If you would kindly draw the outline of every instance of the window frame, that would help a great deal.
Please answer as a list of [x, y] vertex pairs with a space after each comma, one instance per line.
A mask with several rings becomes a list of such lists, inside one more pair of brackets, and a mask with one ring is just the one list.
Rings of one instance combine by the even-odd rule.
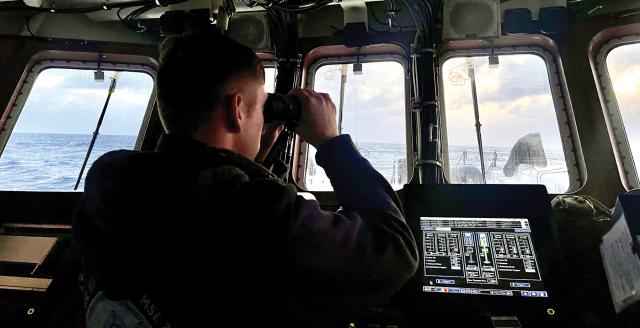
[[[382, 53], [378, 54], [341, 55], [329, 57], [322, 57], [313, 61], [308, 67], [305, 82], [305, 87], [314, 90], [315, 74], [319, 68], [326, 65], [363, 63], [382, 62], [388, 62], [390, 61], [399, 63], [403, 69], [405, 80], [405, 119], [406, 125], [405, 134], [407, 157], [407, 184], [411, 181], [413, 177], [415, 168], [415, 160], [412, 134], [413, 136], [412, 114], [410, 104], [410, 80], [409, 63], [406, 57], [395, 53]], [[297, 162], [294, 179], [298, 187], [306, 191], [322, 193], [327, 191], [308, 190], [306, 184], [306, 171], [309, 153], [308, 148], [309, 144], [305, 142], [300, 141], [297, 148]]]
[[146, 73], [152, 78], [154, 86], [144, 114], [134, 148], [134, 150], [139, 150], [142, 145], [151, 116], [155, 107], [157, 92], [156, 88], [157, 62], [149, 57], [129, 55], [57, 51], [50, 51], [46, 50], [34, 55], [26, 67], [5, 110], [0, 119], [0, 155], [1, 157], [31, 92], [33, 85], [41, 73], [46, 70], [55, 68], [62, 69], [102, 70], [136, 72]]
[[[569, 189], [561, 194], [570, 194], [579, 190], [586, 183], [586, 172], [573, 111], [559, 56], [554, 55], [546, 49], [539, 46], [519, 46], [502, 46], [483, 48], [457, 49], [449, 50], [440, 55], [438, 63], [439, 70], [442, 70], [444, 62], [451, 58], [499, 55], [510, 55], [525, 54], [539, 56], [546, 65], [553, 102], [569, 176]], [[443, 170], [447, 181], [450, 181], [449, 163], [448, 152], [444, 149], [448, 146], [443, 74], [439, 74], [438, 81], [439, 90], [442, 90], [440, 105], [441, 138], [442, 142], [441, 146]]]
[[619, 47], [627, 45], [640, 43], [640, 34], [632, 34], [630, 35], [618, 36], [605, 41], [597, 50], [594, 59], [592, 55], [592, 66], [600, 94], [601, 103], [611, 141], [620, 175], [624, 187], [628, 190], [634, 189], [640, 187], [640, 177], [637, 170], [637, 165], [640, 165], [640, 155], [636, 164], [634, 160], [624, 123], [608, 69], [606, 60], [610, 52]]

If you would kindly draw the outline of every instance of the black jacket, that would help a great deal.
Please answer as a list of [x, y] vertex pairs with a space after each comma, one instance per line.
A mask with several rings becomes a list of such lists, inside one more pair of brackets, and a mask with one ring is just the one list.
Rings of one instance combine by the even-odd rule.
[[[99, 290], [104, 290], [110, 299], [132, 299], [144, 294], [152, 298], [166, 320], [178, 327], [204, 322], [236, 320], [238, 324], [279, 322], [307, 326], [323, 326], [350, 318], [364, 308], [381, 303], [401, 287], [415, 272], [418, 260], [415, 242], [401, 212], [397, 196], [385, 179], [359, 154], [348, 135], [342, 135], [323, 144], [316, 154], [317, 163], [325, 169], [343, 209], [338, 212], [323, 211], [315, 200], [307, 200], [298, 195], [295, 186], [284, 183], [258, 164], [230, 151], [210, 147], [192, 140], [169, 135], [162, 138], [156, 152], [116, 151], [105, 154], [94, 163], [86, 178], [85, 191], [74, 221], [74, 236], [82, 246], [84, 276], [95, 278]], [[250, 315], [235, 318], [236, 311]]]

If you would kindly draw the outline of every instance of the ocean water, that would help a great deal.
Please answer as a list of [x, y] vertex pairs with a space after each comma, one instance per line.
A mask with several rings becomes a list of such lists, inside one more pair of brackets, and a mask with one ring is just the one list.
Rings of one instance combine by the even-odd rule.
[[[29, 133], [12, 133], [10, 138], [0, 158], [0, 190], [73, 190], [89, 145], [93, 135], [87, 134], [51, 134]], [[132, 149], [135, 145], [137, 136], [99, 135], [97, 139], [83, 174], [83, 178], [77, 190], [83, 190], [84, 179], [91, 165], [98, 157], [111, 150], [124, 149]]]
[[[13, 133], [0, 158], [0, 190], [73, 190], [92, 136], [75, 134], [53, 134]], [[487, 183], [532, 184], [544, 184], [550, 193], [563, 193], [569, 189], [569, 178], [563, 152], [559, 150], [545, 149], [547, 165], [543, 167], [527, 165], [520, 165], [513, 176], [509, 177], [504, 174], [503, 169], [510, 155], [511, 148], [485, 146], [484, 157]], [[406, 148], [404, 144], [381, 143], [357, 143], [359, 150], [371, 163], [391, 184], [396, 189], [400, 189], [408, 180]], [[482, 183], [479, 153], [476, 146], [449, 146], [449, 178], [451, 183]], [[99, 135], [86, 167], [78, 190], [83, 190], [84, 178], [92, 163], [100, 156], [108, 151], [120, 149], [132, 149], [136, 141], [136, 136]], [[315, 150], [311, 149], [306, 174], [306, 187], [311, 190], [332, 190], [330, 182], [321, 168], [315, 164]]]
[[[395, 190], [401, 189], [403, 185], [407, 183], [408, 179], [407, 165], [406, 144], [385, 143], [357, 142], [356, 145], [361, 154], [368, 159], [372, 166], [385, 177]], [[329, 191], [333, 189], [327, 176], [323, 169], [315, 163], [315, 159], [316, 149], [310, 146], [305, 178], [305, 189], [313, 191]]]
[[[565, 193], [569, 188], [570, 182], [563, 150], [553, 149], [545, 149], [546, 166], [538, 166], [523, 164], [518, 166], [515, 173], [511, 176], [507, 176], [503, 170], [510, 156], [511, 148], [507, 147], [500, 147], [484, 146], [485, 173], [486, 183], [491, 184], [542, 184], [546, 186], [549, 193]], [[360, 151], [370, 162], [390, 183], [394, 189], [398, 190], [411, 178], [407, 172], [405, 144], [373, 143], [358, 143], [357, 146]], [[456, 184], [482, 184], [482, 173], [479, 152], [476, 146], [455, 146], [449, 146], [449, 182]], [[315, 149], [311, 149], [305, 179], [305, 187], [310, 190], [317, 191], [330, 191], [332, 187], [326, 173], [315, 162]]]
[[[503, 169], [508, 160], [511, 153], [511, 147], [503, 147], [483, 146], [483, 152], [485, 168], [486, 183], [491, 184], [540, 184], [545, 185], [549, 193], [564, 193], [570, 188], [570, 179], [564, 154], [561, 149], [543, 149], [547, 165], [534, 165], [522, 164], [517, 167], [515, 174], [507, 176]], [[479, 152], [477, 146], [449, 146], [449, 178], [451, 183], [482, 183], [482, 175]]]

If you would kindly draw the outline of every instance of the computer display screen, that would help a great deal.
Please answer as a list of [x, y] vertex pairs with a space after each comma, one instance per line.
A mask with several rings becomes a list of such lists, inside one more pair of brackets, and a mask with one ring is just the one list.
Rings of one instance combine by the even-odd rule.
[[423, 292], [476, 295], [492, 295], [522, 297], [548, 297], [541, 276], [535, 249], [531, 235], [532, 231], [528, 219], [524, 218], [472, 218], [450, 217], [420, 217], [421, 240], [424, 263], [422, 285]]

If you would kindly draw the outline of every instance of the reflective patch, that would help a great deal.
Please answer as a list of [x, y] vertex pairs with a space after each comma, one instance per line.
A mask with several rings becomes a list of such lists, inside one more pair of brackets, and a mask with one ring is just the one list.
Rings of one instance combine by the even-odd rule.
[[86, 313], [86, 328], [110, 328], [114, 327], [123, 328], [152, 328], [141, 312], [135, 307], [133, 303], [128, 300], [113, 301], [107, 298], [104, 292], [100, 291], [96, 295], [91, 303], [90, 303]]

